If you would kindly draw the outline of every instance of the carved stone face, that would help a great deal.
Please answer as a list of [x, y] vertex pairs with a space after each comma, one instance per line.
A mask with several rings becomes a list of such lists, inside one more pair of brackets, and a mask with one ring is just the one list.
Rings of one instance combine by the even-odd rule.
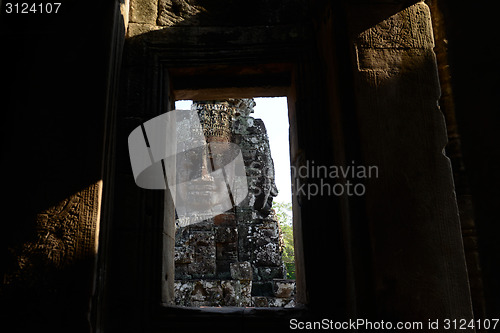
[[[231, 209], [245, 199], [248, 193], [247, 180], [244, 163], [239, 146], [232, 142], [233, 118], [235, 111], [235, 107], [227, 101], [217, 102], [207, 101], [194, 103], [191, 110], [195, 117], [198, 116], [197, 123], [199, 119], [197, 134], [191, 137], [201, 139], [201, 143], [194, 149], [185, 149], [179, 146], [176, 161], [177, 179], [175, 184], [176, 202], [176, 207], [179, 217], [177, 223], [179, 227], [199, 222]], [[188, 126], [182, 126], [183, 140], [188, 146], [192, 146], [192, 140], [190, 136], [192, 129]], [[192, 210], [179, 210], [179, 207], [188, 207]]]
[[192, 109], [197, 111], [199, 116], [204, 135], [207, 142], [217, 142], [218, 146], [214, 145], [210, 152], [212, 160], [228, 155], [223, 143], [235, 142], [244, 152], [246, 169], [250, 194], [246, 203], [264, 215], [268, 214], [272, 203], [273, 197], [277, 195], [277, 190], [274, 181], [274, 168], [271, 156], [265, 127], [261, 120], [250, 116], [256, 103], [253, 99], [230, 99], [218, 101], [200, 101], [194, 103]]

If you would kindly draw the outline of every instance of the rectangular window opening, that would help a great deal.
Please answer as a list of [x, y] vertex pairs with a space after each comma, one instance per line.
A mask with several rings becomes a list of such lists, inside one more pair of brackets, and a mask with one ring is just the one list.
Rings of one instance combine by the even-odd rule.
[[[170, 306], [201, 308], [237, 307], [274, 308], [292, 308], [296, 306], [295, 254], [293, 227], [288, 109], [286, 96], [248, 99], [232, 99], [213, 101], [176, 101], [174, 110], [190, 110], [198, 114], [199, 124], [195, 123], [192, 127], [201, 127], [207, 148], [195, 149], [192, 140], [186, 153], [177, 150], [175, 191], [169, 182], [170, 194], [166, 196], [163, 261], [163, 304]], [[184, 207], [200, 210], [192, 216]], [[218, 186], [217, 179], [221, 180], [227, 186]], [[178, 125], [177, 131], [188, 130]]]

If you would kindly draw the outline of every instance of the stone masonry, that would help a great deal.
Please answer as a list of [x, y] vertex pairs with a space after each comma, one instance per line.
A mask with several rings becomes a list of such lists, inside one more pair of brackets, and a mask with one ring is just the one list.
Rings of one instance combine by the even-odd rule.
[[237, 143], [241, 149], [245, 165], [248, 183], [249, 193], [245, 200], [231, 210], [202, 222], [185, 226], [181, 223], [177, 223], [175, 240], [175, 301], [178, 306], [189, 306], [289, 307], [294, 306], [295, 280], [285, 280], [286, 272], [282, 257], [282, 239], [279, 224], [272, 208], [272, 199], [278, 194], [274, 179], [274, 168], [267, 135], [263, 121], [250, 116], [255, 104], [254, 99], [231, 99], [222, 101], [209, 101], [195, 102], [191, 108], [198, 111], [207, 142], [217, 141]]

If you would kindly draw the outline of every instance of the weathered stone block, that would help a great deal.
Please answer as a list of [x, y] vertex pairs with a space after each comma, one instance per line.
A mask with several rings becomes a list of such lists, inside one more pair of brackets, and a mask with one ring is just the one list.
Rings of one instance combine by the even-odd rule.
[[263, 279], [261, 275], [260, 276], [259, 268], [254, 265], [252, 265], [253, 273], [253, 281], [261, 281]]
[[257, 218], [258, 216], [255, 211], [252, 207], [245, 207], [240, 205], [236, 207], [236, 216], [237, 224], [239, 225], [247, 223], [253, 223], [253, 220]]
[[251, 264], [248, 262], [238, 262], [234, 263], [230, 264], [231, 277], [236, 280], [252, 280], [253, 275], [252, 268]]
[[251, 306], [252, 304], [252, 294], [253, 282], [250, 280], [240, 280], [240, 299], [239, 306], [244, 306], [242, 307]]
[[226, 280], [199, 280], [197, 281], [175, 281], [174, 285], [175, 295], [175, 301], [177, 305], [186, 306], [253, 306], [251, 293], [252, 287], [252, 281]]
[[363, 48], [357, 48], [358, 60], [358, 69], [361, 71], [366, 71], [368, 70], [382, 72], [393, 76], [402, 73], [406, 73], [414, 71], [424, 66], [428, 66], [429, 59], [434, 60], [434, 55], [432, 49], [385, 49]]
[[[267, 26], [279, 24], [285, 24], [296, 23], [304, 20], [304, 15], [300, 14], [309, 8], [304, 1], [292, 0], [268, 1], [270, 0], [245, 0], [231, 1], [209, 0], [160, 0], [159, 6], [160, 10], [160, 17], [157, 24], [172, 26], [174, 25], [219, 26], [229, 27], [234, 26]], [[242, 16], [240, 13], [246, 13]]]
[[189, 22], [192, 24], [198, 22], [195, 16], [205, 9], [201, 6], [196, 4], [195, 1], [189, 0], [160, 0], [159, 6], [159, 10], [157, 24], [164, 26], [170, 26], [182, 24], [184, 22]]
[[224, 305], [229, 306], [238, 306], [239, 304], [239, 298], [240, 300], [239, 294], [240, 288], [239, 281], [229, 280], [227, 281], [221, 281], [221, 286], [223, 294], [223, 301]]
[[191, 302], [192, 306], [222, 306], [222, 297], [223, 293], [222, 288], [219, 281], [212, 281], [200, 280], [195, 282], [194, 283], [193, 290], [191, 296]]
[[240, 145], [244, 161], [252, 160], [256, 158], [257, 154], [257, 150], [252, 147], [245, 147], [243, 143], [243, 141]]
[[216, 250], [214, 236], [213, 234], [208, 234], [200, 232], [195, 232], [190, 234], [188, 242], [189, 246], [193, 249], [193, 259], [188, 269], [188, 273], [195, 277], [195, 276], [202, 277], [208, 277], [215, 276], [216, 270]]
[[254, 239], [255, 227], [249, 223], [243, 223], [238, 225], [238, 232], [239, 236], [238, 241], [238, 251], [239, 261], [250, 261], [252, 258]]
[[290, 298], [295, 292], [295, 286], [296, 284], [294, 280], [274, 280], [273, 282], [274, 294], [276, 297], [283, 298]]
[[129, 22], [138, 23], [143, 23], [156, 24], [158, 8], [158, 0], [131, 0], [130, 5]]
[[218, 279], [225, 280], [229, 280], [231, 279], [230, 268], [230, 264], [235, 261], [225, 260], [217, 260], [216, 263], [216, 278]]
[[252, 296], [264, 296], [273, 297], [274, 295], [273, 288], [273, 284], [270, 280], [265, 282], [253, 282], [252, 287]]
[[283, 307], [287, 308], [295, 306], [294, 305], [294, 300], [290, 298], [280, 298], [270, 297], [272, 298], [268, 298], [268, 301], [269, 307]]
[[193, 290], [193, 284], [192, 282], [180, 281], [175, 281], [174, 284], [175, 303], [178, 305], [183, 306], [191, 306], [191, 297]]
[[254, 296], [256, 297], [252, 297], [253, 303], [255, 307], [269, 307], [268, 299], [266, 297], [258, 296]]
[[187, 242], [189, 245], [197, 247], [212, 246], [216, 245], [215, 244], [215, 237], [213, 233], [213, 232], [206, 233], [204, 232], [195, 232], [190, 232]]
[[279, 248], [279, 244], [275, 243], [268, 243], [258, 248], [254, 252], [254, 258], [255, 258], [253, 263], [258, 266], [273, 266], [280, 267], [282, 264], [282, 257]]
[[293, 298], [289, 299], [288, 299], [286, 304], [284, 304], [284, 308], [292, 308], [296, 306], [295, 299]]
[[227, 281], [221, 281], [221, 286], [223, 293], [223, 306], [251, 306], [252, 302], [251, 292], [252, 282], [248, 281], [229, 280]]
[[434, 48], [434, 43], [430, 11], [427, 5], [423, 2], [419, 2], [393, 15], [381, 22], [362, 32], [357, 38], [356, 43], [358, 46], [374, 48], [397, 48], [401, 49], [416, 48]]
[[208, 253], [207, 249], [203, 248], [197, 248], [195, 254], [195, 261], [188, 265], [188, 274], [192, 275], [194, 279], [195, 278], [210, 278], [215, 277], [216, 271], [216, 265], [215, 254]]
[[263, 121], [260, 119], [256, 119], [251, 116], [240, 116], [234, 121], [233, 130], [235, 134], [239, 134], [247, 138], [267, 137], [267, 133]]
[[227, 261], [234, 262], [238, 261], [238, 255], [237, 244], [235, 243], [217, 243], [216, 248], [216, 255], [217, 261], [223, 261], [223, 260]]
[[190, 230], [187, 228], [180, 228], [176, 230], [175, 237], [175, 246], [178, 247], [182, 248], [183, 247], [188, 246], [188, 242], [190, 235]]
[[192, 278], [192, 277], [189, 273], [189, 268], [188, 270], [189, 264], [176, 264], [175, 267], [175, 280], [187, 280]]
[[258, 274], [261, 279], [266, 280], [279, 279], [283, 279], [286, 275], [286, 271], [283, 265], [280, 267], [258, 267]]
[[187, 264], [192, 262], [193, 260], [194, 253], [194, 249], [190, 247], [189, 248], [183, 247], [175, 247], [175, 251], [174, 258], [175, 264]]
[[263, 242], [267, 243], [272, 242], [277, 243], [275, 242], [279, 242], [280, 232], [277, 221], [273, 220], [275, 221], [268, 221], [261, 224], [257, 226], [258, 238], [262, 241], [260, 245], [264, 244]]
[[258, 307], [279, 307], [290, 308], [295, 306], [295, 302], [293, 298], [283, 298], [271, 297], [256, 296], [252, 297], [253, 302], [253, 306]]
[[127, 37], [129, 38], [145, 34], [149, 32], [158, 30], [161, 28], [154, 24], [146, 23], [135, 23], [131, 22], [128, 26], [127, 33]]

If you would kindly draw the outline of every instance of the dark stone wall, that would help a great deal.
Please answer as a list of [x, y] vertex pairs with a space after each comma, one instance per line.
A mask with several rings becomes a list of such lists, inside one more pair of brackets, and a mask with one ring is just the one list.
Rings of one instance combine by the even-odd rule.
[[500, 259], [500, 243], [497, 238], [500, 233], [500, 226], [497, 222], [497, 204], [500, 199], [498, 189], [500, 182], [499, 174], [496, 170], [500, 160], [500, 151], [496, 134], [499, 121], [496, 95], [498, 88], [496, 81], [499, 71], [498, 67], [493, 65], [498, 60], [499, 46], [495, 43], [491, 45], [491, 40], [496, 38], [495, 11], [490, 11], [478, 3], [463, 3], [444, 0], [434, 1], [442, 14], [444, 22], [442, 27], [447, 38], [446, 43], [456, 117], [456, 126], [460, 137], [463, 160], [462, 173], [466, 180], [473, 207], [471, 207], [477, 230], [477, 243], [468, 245], [479, 252], [479, 257], [470, 257], [471, 261], [480, 265], [484, 286], [476, 284], [471, 286], [484, 294], [486, 305], [486, 317], [491, 318], [500, 315], [500, 269], [498, 263]]
[[5, 329], [15, 332], [43, 331], [62, 332], [89, 332], [91, 325], [89, 315], [94, 276], [102, 187], [106, 181], [103, 172], [107, 95], [110, 86], [109, 67], [115, 4], [112, 0], [95, 3], [92, 24], [86, 24], [88, 17], [78, 1], [62, 1], [58, 13], [7, 14], [4, 0], [0, 17], [0, 36], [3, 50], [0, 55], [2, 98], [1, 107], [3, 129], [1, 133], [3, 187], [0, 244], [0, 317]]

